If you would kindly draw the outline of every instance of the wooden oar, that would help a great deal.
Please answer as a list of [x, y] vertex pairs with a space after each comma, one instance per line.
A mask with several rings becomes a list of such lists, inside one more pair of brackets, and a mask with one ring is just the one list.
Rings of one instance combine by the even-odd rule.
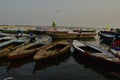
[[118, 54], [119, 50], [117, 53], [112, 52], [110, 48], [110, 46], [108, 50], [108, 51], [116, 57], [120, 59], [120, 56]]

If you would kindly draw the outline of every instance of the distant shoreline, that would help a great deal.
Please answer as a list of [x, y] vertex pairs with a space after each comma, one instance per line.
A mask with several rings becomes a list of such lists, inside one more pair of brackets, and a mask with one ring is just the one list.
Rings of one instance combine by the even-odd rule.
[[[24, 25], [26, 26], [22, 25], [11, 26], [9, 25], [0, 25], [0, 29], [36, 29], [38, 27], [47, 28], [49, 28], [47, 27], [52, 28], [52, 26], [31, 26], [27, 25], [29, 26]], [[71, 27], [59, 26], [55, 27], [58, 28], [94, 28], [96, 27]], [[100, 27], [102, 28], [100, 28], [98, 27], [95, 28], [99, 29], [107, 29], [105, 28]]]

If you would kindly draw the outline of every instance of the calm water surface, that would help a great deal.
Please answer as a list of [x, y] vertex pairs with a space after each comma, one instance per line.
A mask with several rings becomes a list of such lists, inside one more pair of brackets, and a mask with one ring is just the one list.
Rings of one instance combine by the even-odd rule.
[[[50, 60], [36, 62], [32, 60], [32, 57], [22, 59], [11, 61], [7, 59], [0, 59], [0, 80], [4, 79], [2, 78], [13, 77], [14, 79], [15, 80], [120, 80], [120, 69], [110, 69], [106, 67], [102, 67], [102, 64], [101, 66], [96, 64], [97, 63], [92, 62], [92, 63], [86, 60], [82, 59], [78, 59], [74, 54], [74, 53], [69, 51], [64, 55], [58, 57], [54, 59], [50, 59]], [[101, 44], [99, 41], [99, 39], [97, 35], [95, 39], [85, 40], [81, 40], [89, 43], [94, 44], [107, 49], [109, 47], [105, 44]]]

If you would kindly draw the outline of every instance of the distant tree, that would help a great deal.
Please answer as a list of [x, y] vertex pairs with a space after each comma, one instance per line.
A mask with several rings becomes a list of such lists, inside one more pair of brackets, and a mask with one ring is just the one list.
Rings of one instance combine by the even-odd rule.
[[56, 23], [54, 21], [52, 24], [53, 29], [54, 28], [56, 28]]
[[106, 25], [106, 29], [110, 30], [109, 29], [112, 27], [110, 25]]

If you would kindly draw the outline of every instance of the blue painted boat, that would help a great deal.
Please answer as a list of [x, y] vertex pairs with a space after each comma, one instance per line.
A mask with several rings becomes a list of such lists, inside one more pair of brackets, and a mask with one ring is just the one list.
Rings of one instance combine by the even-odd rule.
[[113, 37], [114, 39], [117, 34], [119, 38], [120, 36], [120, 34], [118, 33], [117, 33], [110, 31], [101, 31], [97, 34], [100, 36], [100, 39], [111, 41], [113, 41]]

